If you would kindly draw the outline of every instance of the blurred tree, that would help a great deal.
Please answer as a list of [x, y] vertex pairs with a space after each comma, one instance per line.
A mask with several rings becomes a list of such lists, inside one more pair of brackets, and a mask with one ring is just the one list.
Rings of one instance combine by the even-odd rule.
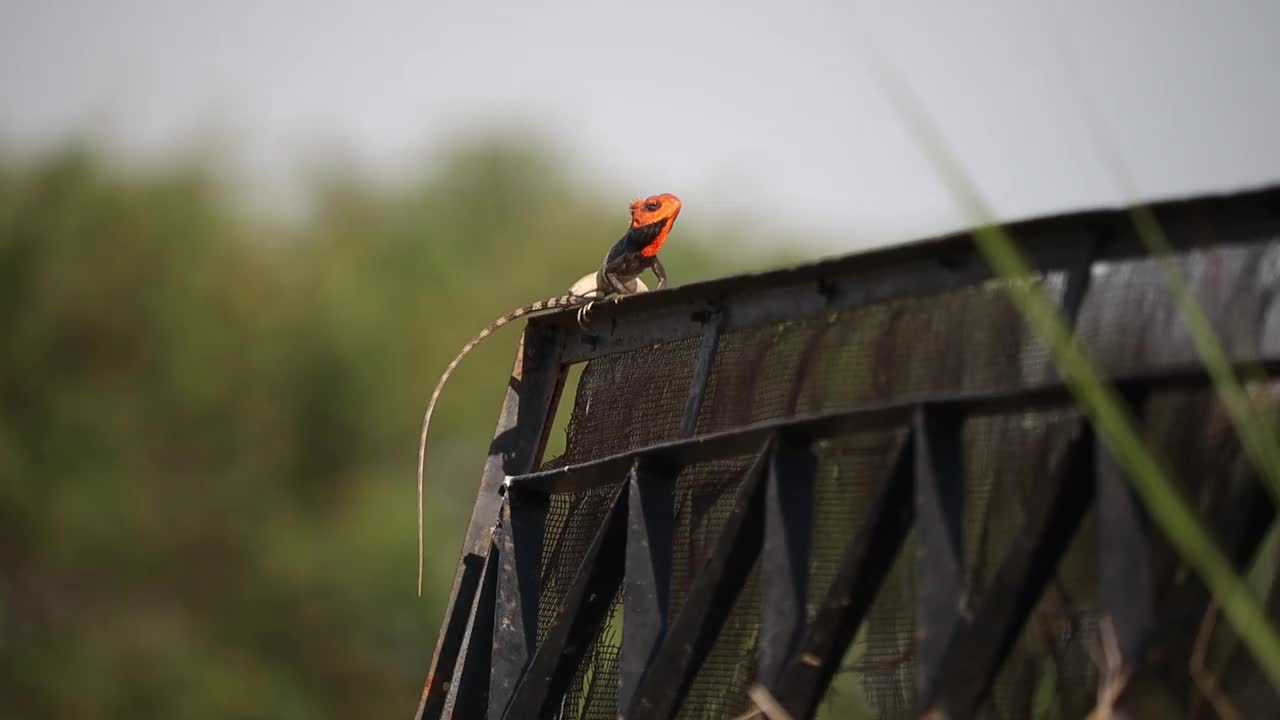
[[[0, 717], [404, 717], [416, 704], [519, 330], [510, 330], [470, 357], [443, 398], [428, 454], [428, 570], [425, 599], [415, 598], [414, 467], [419, 414], [439, 371], [462, 343], [492, 318], [521, 302], [555, 293], [595, 265], [626, 225], [625, 197], [602, 203], [569, 186], [555, 162], [544, 154], [500, 142], [464, 147], [407, 189], [377, 191], [336, 173], [320, 179], [311, 215], [289, 225], [256, 222], [232, 206], [210, 172], [198, 165], [144, 175], [122, 173], [83, 147], [28, 163], [0, 166]], [[772, 264], [767, 258], [715, 255], [685, 225], [663, 255], [676, 283]]]

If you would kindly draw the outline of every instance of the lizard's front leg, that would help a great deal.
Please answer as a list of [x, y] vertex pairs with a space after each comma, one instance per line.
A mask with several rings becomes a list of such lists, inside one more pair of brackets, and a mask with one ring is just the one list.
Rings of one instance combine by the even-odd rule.
[[616, 302], [624, 295], [634, 294], [633, 290], [628, 287], [628, 282], [623, 280], [620, 276], [612, 272], [606, 271], [604, 274], [605, 281], [601, 284], [607, 299]]
[[667, 285], [667, 277], [665, 269], [660, 260], [654, 255], [652, 269], [655, 275], [658, 279], [658, 283], [655, 289], [664, 289]]

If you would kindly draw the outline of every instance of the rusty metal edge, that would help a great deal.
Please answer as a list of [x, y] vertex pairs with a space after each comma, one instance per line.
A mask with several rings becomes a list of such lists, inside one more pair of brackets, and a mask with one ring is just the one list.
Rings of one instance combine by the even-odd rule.
[[474, 595], [479, 579], [480, 573], [467, 568], [482, 565], [500, 507], [499, 489], [508, 473], [531, 471], [542, 453], [564, 382], [566, 366], [561, 361], [564, 336], [557, 328], [526, 326], [521, 338], [479, 487], [443, 621], [440, 627], [415, 719], [434, 720], [444, 713], [448, 685], [457, 671], [456, 661], [461, 650], [461, 637], [454, 625], [468, 622], [469, 612], [461, 612], [455, 606], [460, 597]]

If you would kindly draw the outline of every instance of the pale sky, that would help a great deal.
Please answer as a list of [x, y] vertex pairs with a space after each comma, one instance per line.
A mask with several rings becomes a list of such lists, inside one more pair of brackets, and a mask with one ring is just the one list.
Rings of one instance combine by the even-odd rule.
[[[100, 137], [126, 158], [157, 158], [209, 133], [234, 140], [234, 161], [272, 197], [287, 195], [311, 152], [336, 148], [375, 172], [421, 171], [448, 144], [484, 128], [531, 127], [551, 138], [581, 182], [619, 200], [664, 191], [682, 196], [688, 218], [753, 219], [829, 233], [825, 254], [967, 226], [879, 91], [853, 45], [852, 16], [841, 2], [496, 2], [158, 1], [6, 0], [0, 8], [0, 147], [9, 154], [48, 146], [79, 134]], [[1117, 202], [1125, 198], [1098, 158], [1049, 30], [1053, 27], [1078, 54], [1081, 73], [1144, 197], [1155, 198], [1252, 186], [1280, 180], [1280, 4], [1274, 0], [1141, 0], [924, 2], [865, 0], [857, 16], [912, 85], [984, 193], [1004, 220]]]

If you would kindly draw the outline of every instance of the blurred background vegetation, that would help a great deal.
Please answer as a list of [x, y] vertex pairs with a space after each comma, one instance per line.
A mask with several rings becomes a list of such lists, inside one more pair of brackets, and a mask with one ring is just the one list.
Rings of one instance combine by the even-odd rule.
[[[414, 469], [421, 411], [439, 373], [461, 344], [497, 315], [523, 302], [554, 294], [594, 266], [626, 226], [626, 198], [574, 186], [552, 156], [521, 144], [486, 141], [457, 148], [417, 179], [388, 190], [330, 169], [316, 176], [307, 211], [290, 220], [265, 219], [231, 200], [229, 189], [201, 160], [145, 171], [127, 170], [84, 143], [35, 158], [0, 160], [0, 689], [0, 718], [74, 717], [281, 718], [409, 717], [416, 706], [519, 331], [507, 329], [470, 356], [442, 398], [428, 450], [427, 563], [424, 598], [415, 597]], [[686, 221], [698, 207], [688, 207], [663, 255], [675, 284], [777, 264], [788, 258], [745, 252], [735, 232]]]

